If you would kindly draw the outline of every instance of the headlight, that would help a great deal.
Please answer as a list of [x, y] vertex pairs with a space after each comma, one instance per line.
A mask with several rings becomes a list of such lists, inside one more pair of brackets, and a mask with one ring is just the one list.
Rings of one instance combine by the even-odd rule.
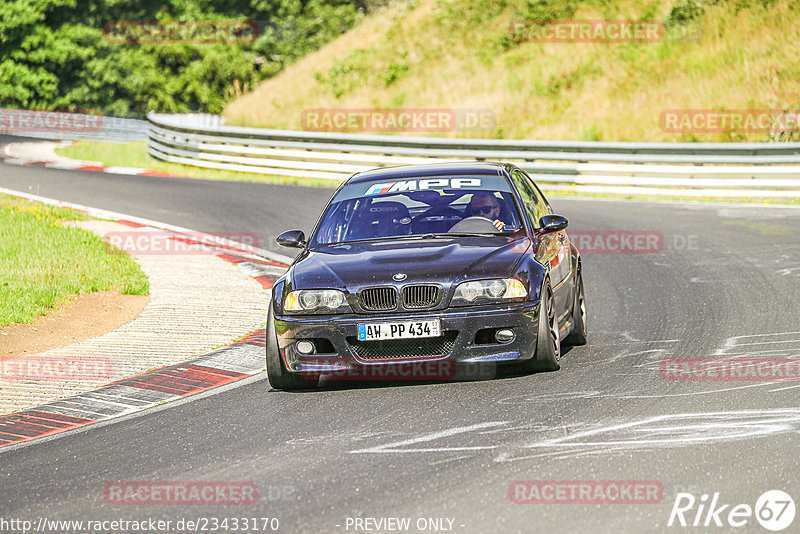
[[527, 297], [528, 293], [522, 282], [517, 279], [512, 278], [510, 279], [497, 279], [465, 282], [458, 285], [451, 303], [454, 306], [461, 306], [473, 304], [482, 304], [504, 300]]
[[286, 297], [284, 301], [283, 307], [286, 312], [297, 313], [343, 313], [352, 312], [342, 291], [330, 289], [324, 290], [299, 290], [290, 292]]

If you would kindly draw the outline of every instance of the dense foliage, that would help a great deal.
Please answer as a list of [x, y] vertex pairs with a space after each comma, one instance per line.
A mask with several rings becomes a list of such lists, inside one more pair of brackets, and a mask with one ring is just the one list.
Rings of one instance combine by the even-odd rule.
[[[220, 112], [226, 102], [246, 91], [259, 81], [275, 74], [285, 65], [313, 50], [350, 28], [368, 7], [367, 0], [1, 0], [0, 5], [0, 108], [79, 110], [118, 116], [141, 116], [150, 110]], [[108, 25], [117, 21], [130, 21], [168, 23], [181, 20], [186, 23], [257, 20], [257, 31], [254, 38], [211, 43], [178, 41], [165, 43], [146, 38], [137, 42], [119, 42], [109, 37]]]

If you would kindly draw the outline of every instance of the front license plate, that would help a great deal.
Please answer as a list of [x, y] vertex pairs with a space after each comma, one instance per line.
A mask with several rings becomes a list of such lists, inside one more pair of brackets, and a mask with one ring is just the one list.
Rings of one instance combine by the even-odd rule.
[[432, 320], [410, 321], [384, 323], [372, 323], [358, 324], [358, 339], [361, 341], [418, 338], [437, 337], [441, 335], [440, 321], [437, 319]]

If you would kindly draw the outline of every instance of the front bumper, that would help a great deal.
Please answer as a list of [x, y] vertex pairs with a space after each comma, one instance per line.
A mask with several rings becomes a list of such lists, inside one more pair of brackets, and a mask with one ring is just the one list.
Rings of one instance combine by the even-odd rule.
[[[339, 373], [358, 368], [403, 364], [412, 365], [444, 361], [459, 364], [484, 364], [519, 361], [531, 358], [535, 355], [539, 309], [539, 303], [522, 302], [501, 305], [454, 308], [441, 311], [385, 315], [293, 316], [276, 316], [275, 321], [279, 349], [287, 369], [291, 372], [313, 374]], [[410, 339], [394, 341], [357, 341], [357, 324], [362, 323], [405, 321], [416, 319], [439, 319], [443, 335], [438, 338]], [[493, 338], [493, 331], [507, 329], [514, 333], [514, 340], [500, 344]], [[297, 343], [303, 340], [313, 341], [315, 348], [314, 354], [302, 354], [297, 349]]]

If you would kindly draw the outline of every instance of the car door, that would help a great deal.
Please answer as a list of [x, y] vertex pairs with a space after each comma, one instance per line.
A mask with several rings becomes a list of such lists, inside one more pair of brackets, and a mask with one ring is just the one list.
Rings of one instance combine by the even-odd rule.
[[[542, 235], [537, 258], [540, 263], [549, 262], [551, 282], [560, 321], [564, 319], [567, 312], [571, 310], [572, 296], [572, 286], [569, 282], [571, 273], [570, 243], [565, 230]], [[514, 180], [520, 182], [519, 189], [524, 192], [525, 203], [531, 202], [531, 218], [536, 216], [534, 227], [539, 228], [539, 220], [542, 216], [554, 213], [543, 195], [531, 178], [521, 171], [513, 171], [519, 176]]]
[[[518, 191], [522, 206], [531, 225], [534, 230], [538, 230], [540, 218], [549, 212], [543, 211], [534, 189], [531, 184], [521, 172], [514, 170], [512, 174], [512, 178]], [[553, 270], [553, 264], [558, 265], [558, 252], [560, 245], [555, 234], [537, 234], [538, 242], [535, 257], [538, 262], [550, 268], [551, 283], [554, 288], [560, 281], [559, 274]]]

